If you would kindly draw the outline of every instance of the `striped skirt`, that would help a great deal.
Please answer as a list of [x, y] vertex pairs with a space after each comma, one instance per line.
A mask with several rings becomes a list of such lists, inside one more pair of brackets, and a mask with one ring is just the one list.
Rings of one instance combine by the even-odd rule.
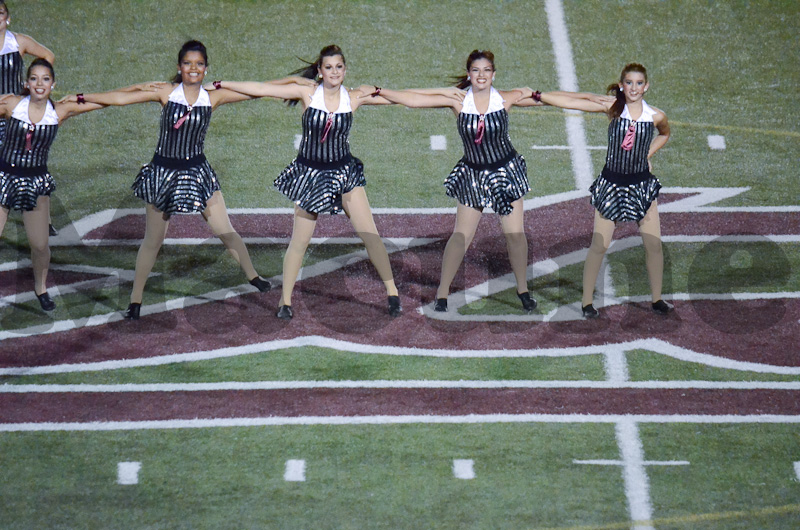
[[152, 162], [142, 167], [132, 186], [135, 195], [165, 214], [202, 212], [206, 209], [208, 200], [220, 187], [217, 175], [203, 156], [199, 163], [180, 168], [174, 167], [168, 167]]
[[483, 167], [472, 165], [464, 159], [460, 160], [445, 180], [444, 185], [447, 195], [458, 200], [461, 204], [477, 209], [490, 208], [500, 215], [508, 215], [513, 210], [512, 203], [525, 195], [530, 189], [527, 174], [526, 162], [521, 155], [515, 153], [509, 159], [496, 167]]
[[644, 172], [640, 181], [634, 182], [621, 180], [604, 171], [591, 185], [589, 189], [591, 195], [590, 202], [604, 218], [615, 222], [630, 221], [638, 222], [644, 218], [652, 203], [658, 197], [661, 185], [658, 179], [648, 172]]
[[35, 208], [39, 196], [49, 196], [56, 188], [55, 182], [49, 171], [39, 174], [23, 176], [0, 170], [0, 206], [10, 210], [31, 211]]
[[363, 163], [358, 158], [352, 157], [343, 162], [332, 163], [328, 164], [315, 162], [299, 157], [281, 172], [274, 182], [274, 186], [289, 199], [302, 209], [311, 213], [324, 213], [337, 214], [342, 211], [342, 195], [352, 191], [357, 187], [366, 185]]

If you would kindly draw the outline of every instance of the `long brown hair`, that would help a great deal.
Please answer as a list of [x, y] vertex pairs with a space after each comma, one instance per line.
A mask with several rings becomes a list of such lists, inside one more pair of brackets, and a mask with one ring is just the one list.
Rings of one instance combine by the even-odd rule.
[[625, 77], [628, 73], [635, 72], [642, 73], [645, 78], [645, 82], [647, 82], [647, 72], [645, 67], [638, 63], [629, 63], [623, 68], [618, 82], [611, 84], [607, 87], [607, 94], [616, 97], [616, 100], [608, 112], [609, 117], [612, 119], [618, 118], [622, 113], [626, 103], [623, 91], [619, 88], [619, 84], [623, 83]]
[[459, 76], [454, 76], [453, 79], [456, 83], [456, 88], [463, 89], [470, 87], [471, 85], [468, 72], [474, 62], [481, 59], [486, 59], [491, 63], [493, 72], [495, 69], [495, 63], [494, 54], [488, 50], [478, 50], [476, 49], [471, 52], [466, 61], [466, 69], [467, 73]]
[[[297, 75], [309, 79], [316, 80], [319, 70], [322, 66], [322, 62], [325, 57], [342, 56], [342, 62], [346, 65], [345, 57], [341, 48], [334, 43], [323, 48], [319, 53], [316, 59], [313, 62], [297, 57], [307, 65], [290, 72], [291, 75]], [[297, 105], [299, 101], [295, 99], [296, 100], [286, 100], [287, 105], [292, 106]]]

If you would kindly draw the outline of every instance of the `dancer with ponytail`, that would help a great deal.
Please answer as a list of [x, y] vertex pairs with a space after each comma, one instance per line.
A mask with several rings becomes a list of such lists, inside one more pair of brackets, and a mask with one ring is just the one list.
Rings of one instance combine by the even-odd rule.
[[663, 256], [657, 200], [661, 184], [652, 173], [651, 157], [666, 144], [670, 135], [670, 129], [666, 115], [660, 110], [647, 104], [643, 98], [649, 87], [646, 68], [640, 64], [630, 63], [623, 68], [618, 82], [610, 85], [607, 90], [612, 98], [586, 93], [552, 92], [532, 95], [544, 104], [589, 112], [604, 112], [609, 116], [608, 143], [605, 167], [590, 187], [591, 202], [595, 209], [593, 236], [584, 266], [583, 281], [582, 313], [585, 318], [598, 318], [599, 312], [593, 305], [594, 290], [604, 255], [610, 244], [617, 223], [631, 221], [638, 223], [644, 246], [646, 265], [651, 290], [652, 310], [664, 316], [673, 310], [673, 305], [662, 300]]
[[345, 58], [339, 46], [331, 45], [322, 49], [317, 59], [295, 73], [309, 79], [316, 79], [317, 83], [236, 82], [224, 81], [213, 83], [217, 87], [231, 90], [255, 97], [270, 97], [301, 101], [303, 109], [302, 121], [303, 133], [298, 155], [274, 182], [275, 187], [295, 203], [293, 229], [290, 243], [284, 258], [282, 295], [277, 313], [278, 318], [293, 319], [292, 292], [320, 213], [337, 214], [343, 210], [366, 247], [370, 259], [384, 284], [387, 293], [388, 313], [394, 317], [399, 316], [402, 310], [387, 251], [378, 233], [367, 198], [363, 163], [350, 154], [349, 139], [354, 113], [362, 104], [388, 104], [385, 100], [378, 98], [363, 98], [364, 93], [361, 89], [349, 91], [343, 87], [346, 70]]
[[527, 280], [528, 244], [523, 225], [523, 196], [530, 190], [525, 159], [512, 146], [508, 132], [508, 110], [531, 92], [525, 89], [499, 91], [492, 86], [496, 71], [493, 52], [475, 49], [468, 57], [466, 63], [466, 74], [458, 79], [457, 89], [468, 89], [464, 97], [454, 97], [451, 89], [418, 90], [414, 89], [401, 91], [375, 87], [375, 93], [389, 101], [411, 107], [423, 108], [442, 107], [452, 109], [457, 118], [457, 125], [464, 149], [464, 155], [444, 182], [447, 195], [458, 200], [454, 230], [445, 247], [439, 286], [435, 295], [434, 310], [442, 313], [448, 310], [447, 300], [452, 282], [474, 237], [484, 208], [490, 207], [498, 214], [505, 237], [509, 259], [516, 282], [516, 291], [524, 311], [531, 312], [538, 304], [529, 294]]
[[137, 254], [134, 283], [129, 306], [124, 315], [127, 319], [139, 319], [145, 285], [164, 240], [171, 215], [200, 212], [214, 235], [219, 237], [228, 251], [240, 266], [250, 284], [263, 293], [271, 288], [271, 284], [257, 274], [243, 240], [231, 225], [217, 175], [206, 159], [204, 153], [204, 140], [213, 110], [224, 104], [251, 99], [247, 96], [227, 90], [208, 92], [202, 86], [208, 67], [207, 50], [201, 42], [192, 40], [185, 43], [178, 54], [178, 73], [171, 83], [165, 83], [154, 91], [129, 92], [122, 90], [93, 94], [80, 94], [67, 98], [72, 101], [110, 105], [125, 105], [153, 101], [162, 105], [159, 139], [152, 161], [141, 169], [132, 187], [136, 196], [146, 201], [146, 226], [144, 238]]
[[11, 210], [22, 210], [23, 223], [31, 251], [31, 259], [34, 278], [34, 291], [43, 310], [52, 311], [57, 306], [48, 293], [46, 283], [50, 260], [49, 235], [50, 195], [56, 188], [54, 180], [47, 167], [49, 151], [60, 125], [71, 116], [102, 108], [99, 104], [80, 105], [75, 102], [50, 102], [51, 90], [55, 87], [55, 72], [49, 61], [39, 58], [34, 60], [28, 69], [22, 95], [11, 95], [0, 99], [0, 119], [6, 124], [4, 141], [0, 147], [0, 234], [2, 234]]

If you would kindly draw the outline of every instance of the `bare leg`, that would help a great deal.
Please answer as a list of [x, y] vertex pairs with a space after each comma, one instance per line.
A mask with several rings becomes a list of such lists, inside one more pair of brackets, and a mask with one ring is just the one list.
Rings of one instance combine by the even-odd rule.
[[393, 277], [390, 261], [384, 244], [378, 233], [364, 187], [357, 187], [353, 190], [343, 195], [342, 200], [342, 205], [354, 229], [365, 245], [369, 257], [384, 284], [388, 296], [397, 296], [398, 292]]
[[611, 242], [615, 226], [614, 222], [604, 218], [595, 210], [594, 226], [592, 240], [586, 259], [583, 274], [583, 288], [582, 305], [585, 306], [592, 304], [594, 291], [604, 255], [608, 248]]
[[645, 249], [646, 265], [651, 290], [652, 302], [654, 303], [661, 299], [662, 295], [664, 260], [661, 238], [660, 223], [656, 201], [654, 201], [645, 216], [639, 223], [639, 227]]
[[517, 284], [517, 293], [519, 294], [528, 292], [527, 277], [528, 243], [526, 235], [524, 232], [523, 219], [524, 212], [522, 199], [519, 199], [512, 204], [513, 208], [511, 213], [504, 216], [500, 216], [501, 225], [505, 236], [509, 259]]
[[164, 240], [170, 218], [150, 204], [146, 204], [146, 227], [145, 234], [137, 254], [133, 287], [131, 295], [130, 303], [141, 304], [145, 285]]
[[297, 206], [295, 206], [294, 218], [292, 236], [284, 257], [283, 264], [283, 275], [282, 294], [279, 306], [287, 305], [291, 307], [291, 300], [292, 292], [308, 246], [316, 225], [317, 214], [305, 211]]
[[457, 208], [456, 219], [454, 230], [445, 247], [442, 263], [442, 268], [439, 286], [437, 290], [436, 298], [448, 298], [451, 284], [455, 277], [463, 261], [464, 256], [473, 239], [482, 214], [481, 210], [472, 208], [459, 203]]
[[245, 274], [247, 279], [251, 280], [257, 277], [258, 275], [253, 265], [247, 249], [241, 237], [235, 230], [231, 224], [221, 191], [216, 191], [209, 200], [206, 208], [202, 213], [202, 215], [214, 235], [220, 239], [230, 254], [239, 265]]
[[47, 291], [46, 282], [51, 256], [49, 246], [49, 217], [50, 197], [39, 195], [35, 209], [23, 212], [23, 222], [31, 250], [31, 258], [34, 277], [34, 292], [39, 295]]

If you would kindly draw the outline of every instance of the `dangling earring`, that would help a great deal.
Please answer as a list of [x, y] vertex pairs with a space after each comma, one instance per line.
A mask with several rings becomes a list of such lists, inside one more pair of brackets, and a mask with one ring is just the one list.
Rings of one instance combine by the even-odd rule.
[[493, 73], [492, 81], [494, 81], [495, 80], [495, 76]]
[[469, 74], [466, 79], [467, 81], [471, 81], [471, 78]]

